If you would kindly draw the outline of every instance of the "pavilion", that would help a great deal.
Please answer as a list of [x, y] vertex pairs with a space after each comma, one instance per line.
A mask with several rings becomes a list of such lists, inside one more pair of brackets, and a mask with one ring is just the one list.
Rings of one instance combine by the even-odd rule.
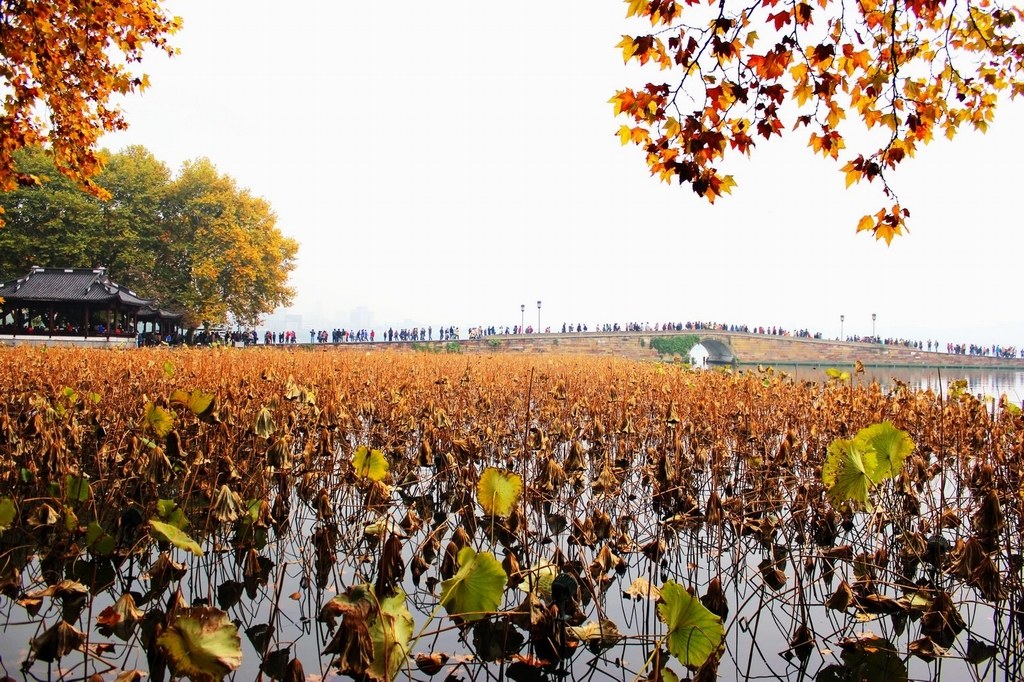
[[160, 309], [153, 300], [140, 297], [130, 290], [111, 281], [105, 268], [46, 268], [35, 266], [24, 277], [0, 284], [0, 335], [16, 337], [66, 337], [118, 339], [134, 338], [145, 329], [140, 324], [161, 335], [176, 331], [183, 315]]

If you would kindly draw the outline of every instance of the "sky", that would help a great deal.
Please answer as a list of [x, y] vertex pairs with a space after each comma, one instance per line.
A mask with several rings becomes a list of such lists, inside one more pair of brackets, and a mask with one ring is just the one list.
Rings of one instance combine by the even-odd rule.
[[962, 132], [953, 142], [937, 140], [902, 165], [890, 180], [910, 213], [910, 233], [886, 245], [854, 230], [859, 217], [887, 205], [877, 185], [846, 187], [839, 165], [812, 155], [803, 131], [759, 145], [750, 159], [735, 157], [726, 167], [739, 186], [712, 206], [687, 188], [652, 179], [638, 147], [620, 145], [610, 99], [618, 89], [666, 79], [665, 74], [622, 64], [620, 36], [644, 32], [644, 24], [626, 18], [622, 0], [590, 0], [584, 4], [544, 0], [363, 3], [316, 0], [175, 0], [164, 3], [185, 25], [171, 41], [181, 52], [173, 59], [154, 52], [137, 70], [149, 74], [152, 86], [121, 103], [130, 128], [102, 140], [113, 151], [139, 143], [173, 169], [202, 156], [274, 208], [279, 229], [301, 245], [290, 283], [297, 291], [292, 305], [267, 321], [273, 329], [291, 326], [302, 335], [312, 328], [458, 326], [536, 324], [539, 300], [541, 326], [697, 320], [809, 330], [830, 337], [872, 333], [872, 313], [879, 337], [1024, 346], [1019, 260], [1024, 256], [1017, 171], [1023, 148], [1024, 101], [1004, 102], [989, 133]]

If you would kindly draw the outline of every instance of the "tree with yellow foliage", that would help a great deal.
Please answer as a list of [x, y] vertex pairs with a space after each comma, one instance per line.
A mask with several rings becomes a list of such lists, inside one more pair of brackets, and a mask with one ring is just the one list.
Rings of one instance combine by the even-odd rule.
[[96, 145], [103, 133], [126, 128], [126, 123], [113, 98], [144, 89], [148, 84], [146, 76], [133, 73], [129, 67], [140, 61], [148, 45], [174, 54], [166, 39], [180, 27], [180, 19], [166, 15], [159, 0], [1, 0], [0, 5], [0, 86], [3, 92], [3, 109], [0, 113], [0, 191], [9, 191], [19, 185], [38, 184], [38, 178], [18, 168], [14, 153], [21, 148], [44, 145], [52, 150], [55, 167], [88, 191], [103, 199], [107, 193], [92, 180], [103, 167]]
[[287, 284], [298, 252], [298, 243], [281, 232], [269, 202], [238, 186], [231, 177], [221, 174], [207, 158], [186, 162], [176, 175], [143, 147], [130, 147], [118, 153], [101, 152], [105, 164], [94, 180], [110, 197], [104, 202], [55, 172], [51, 151], [36, 147], [21, 149], [14, 156], [20, 168], [47, 181], [0, 193], [0, 211], [6, 211], [7, 225], [0, 232], [0, 282], [21, 276], [33, 265], [48, 267], [107, 267], [113, 279], [159, 301], [162, 306], [185, 313], [184, 322], [187, 327], [233, 322], [254, 327], [264, 315], [291, 302], [295, 291]]
[[[627, 16], [646, 20], [652, 32], [623, 38], [619, 44], [625, 60], [673, 74], [672, 82], [620, 90], [611, 99], [616, 114], [630, 119], [619, 131], [623, 144], [633, 143], [643, 149], [650, 172], [664, 181], [678, 181], [712, 202], [733, 189], [735, 180], [720, 169], [729, 153], [750, 154], [758, 142], [805, 128], [812, 152], [841, 163], [847, 187], [863, 180], [878, 181], [886, 200], [883, 209], [861, 218], [856, 228], [888, 242], [905, 230], [909, 211], [901, 205], [889, 179], [890, 172], [938, 135], [952, 139], [963, 126], [985, 131], [992, 122], [999, 98], [1023, 93], [1024, 44], [1020, 34], [1024, 9], [991, 1], [957, 2], [938, 0], [838, 0], [730, 2], [723, 0], [626, 0]], [[868, 132], [851, 136], [854, 125]], [[855, 139], [858, 149], [847, 149], [847, 142]]]

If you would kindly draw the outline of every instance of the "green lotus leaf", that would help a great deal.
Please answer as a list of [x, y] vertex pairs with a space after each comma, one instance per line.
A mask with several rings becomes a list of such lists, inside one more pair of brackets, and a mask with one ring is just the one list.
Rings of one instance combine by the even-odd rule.
[[116, 547], [116, 539], [108, 533], [105, 530], [99, 523], [94, 520], [89, 523], [86, 533], [86, 546], [90, 548], [94, 554], [105, 556], [111, 554]]
[[175, 676], [187, 677], [194, 682], [211, 682], [220, 680], [240, 666], [242, 659], [241, 640], [237, 628], [223, 611], [210, 607], [182, 608], [171, 625], [157, 638], [157, 643], [163, 651]]
[[170, 524], [161, 522], [151, 518], [149, 522], [151, 529], [151, 533], [156, 539], [166, 541], [179, 548], [190, 552], [197, 556], [203, 556], [203, 551], [196, 541], [180, 529]]
[[71, 507], [64, 506], [64, 528], [69, 532], [75, 532], [79, 526], [79, 520], [77, 515]]
[[146, 404], [144, 420], [146, 425], [148, 425], [159, 438], [165, 437], [173, 428], [173, 415], [166, 410], [150, 402]]
[[356, 449], [352, 456], [352, 463], [358, 476], [373, 481], [382, 481], [387, 475], [389, 468], [388, 461], [380, 450], [371, 450], [365, 446], [361, 446]]
[[87, 478], [80, 476], [70, 474], [66, 476], [66, 496], [69, 501], [85, 502], [92, 497], [92, 491], [91, 486]]
[[877, 467], [877, 456], [864, 440], [855, 439], [851, 440], [837, 439], [829, 445], [827, 457], [822, 469], [822, 480], [826, 488], [826, 494], [833, 506], [843, 508], [851, 501], [870, 509], [868, 494], [873, 483], [871, 475]]
[[507, 576], [500, 562], [489, 552], [477, 553], [472, 547], [468, 546], [461, 549], [458, 554], [459, 571], [452, 577], [442, 582], [442, 593], [440, 601], [450, 615], [457, 616], [466, 621], [474, 621], [496, 611], [501, 601], [507, 580]]
[[183, 509], [174, 500], [166, 499], [159, 499], [156, 506], [157, 513], [161, 520], [174, 526], [179, 529], [183, 530], [189, 523], [188, 519], [185, 517]]
[[400, 588], [394, 595], [380, 601], [379, 612], [368, 630], [373, 644], [373, 660], [366, 672], [370, 677], [380, 680], [393, 680], [408, 658], [409, 652], [409, 643], [414, 629], [414, 620], [406, 605], [406, 595]]
[[681, 663], [691, 668], [698, 668], [717, 652], [724, 639], [724, 629], [721, 618], [710, 611], [695, 597], [679, 584], [670, 580], [661, 589], [661, 601], [658, 605], [659, 618], [667, 625], [667, 636], [666, 647]]
[[16, 518], [17, 512], [16, 507], [12, 499], [8, 497], [0, 498], [0, 532], [7, 530]]
[[477, 488], [477, 498], [485, 514], [504, 517], [508, 516], [520, 498], [523, 487], [523, 480], [521, 476], [511, 472], [504, 472], [492, 467], [488, 467], [481, 476]]
[[890, 421], [869, 426], [859, 431], [855, 437], [855, 441], [861, 441], [876, 454], [876, 461], [874, 470], [867, 472], [873, 483], [877, 483], [897, 475], [902, 468], [904, 460], [915, 449], [915, 444], [907, 432], [897, 429]]

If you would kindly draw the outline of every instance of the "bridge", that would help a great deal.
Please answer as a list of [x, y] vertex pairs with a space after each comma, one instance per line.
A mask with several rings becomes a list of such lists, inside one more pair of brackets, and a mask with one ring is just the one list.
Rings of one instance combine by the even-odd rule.
[[584, 354], [614, 356], [638, 360], [655, 361], [665, 359], [651, 345], [651, 340], [661, 337], [697, 336], [709, 355], [708, 364], [725, 365], [741, 365], [852, 366], [857, 359], [865, 366], [880, 367], [1009, 368], [1024, 371], [1024, 360], [982, 356], [954, 355], [910, 348], [905, 346], [711, 330], [685, 330], [680, 332], [598, 332], [508, 335], [502, 335], [473, 340], [360, 344], [342, 344], [360, 350], [415, 349], [469, 353]]

